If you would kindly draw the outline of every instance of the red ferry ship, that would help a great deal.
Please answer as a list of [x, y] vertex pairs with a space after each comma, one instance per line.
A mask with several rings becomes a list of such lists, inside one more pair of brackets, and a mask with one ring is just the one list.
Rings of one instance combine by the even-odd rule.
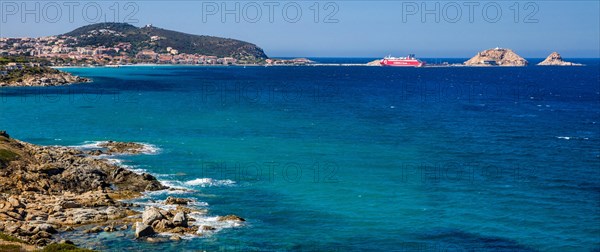
[[425, 62], [415, 58], [414, 55], [415, 54], [411, 54], [406, 57], [393, 57], [389, 56], [384, 58], [380, 63], [383, 66], [406, 67], [421, 67], [425, 65]]

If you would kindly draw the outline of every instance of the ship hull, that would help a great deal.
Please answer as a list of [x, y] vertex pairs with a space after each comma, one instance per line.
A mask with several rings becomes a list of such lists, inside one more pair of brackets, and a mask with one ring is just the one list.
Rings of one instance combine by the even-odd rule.
[[400, 60], [388, 59], [384, 59], [379, 63], [383, 66], [400, 67], [420, 67], [424, 65], [425, 64], [421, 61], [415, 59], [413, 60]]

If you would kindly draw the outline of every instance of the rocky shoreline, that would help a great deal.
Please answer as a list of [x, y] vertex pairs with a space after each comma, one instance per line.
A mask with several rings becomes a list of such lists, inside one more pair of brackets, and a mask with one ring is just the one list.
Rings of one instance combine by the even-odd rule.
[[[194, 220], [189, 213], [206, 213], [206, 209], [200, 209], [188, 206], [191, 200], [168, 197], [164, 204], [173, 206], [167, 210], [154, 207], [146, 207], [143, 212], [137, 211], [141, 206], [124, 201], [142, 196], [144, 192], [163, 190], [170, 190], [149, 173], [139, 174], [112, 164], [105, 159], [99, 158], [97, 150], [90, 151], [67, 147], [47, 146], [38, 146], [11, 138], [6, 132], [0, 131], [0, 233], [23, 241], [20, 245], [22, 250], [31, 250], [31, 246], [39, 248], [62, 242], [56, 237], [65, 232], [81, 232], [90, 233], [124, 231], [134, 233], [137, 239], [161, 239], [153, 236], [158, 233], [168, 233], [171, 240], [179, 240], [184, 235], [202, 236], [203, 231], [215, 230], [212, 226], [193, 226]], [[143, 145], [135, 143], [104, 142], [102, 154], [141, 154]], [[219, 217], [219, 221], [244, 222], [243, 218], [232, 215]]]
[[72, 75], [72, 74], [56, 70], [56, 72], [52, 73], [30, 74], [25, 74], [17, 79], [16, 80], [0, 81], [0, 87], [39, 87], [56, 86], [60, 86], [69, 85], [77, 83], [86, 83], [91, 82], [91, 79], [81, 77]]

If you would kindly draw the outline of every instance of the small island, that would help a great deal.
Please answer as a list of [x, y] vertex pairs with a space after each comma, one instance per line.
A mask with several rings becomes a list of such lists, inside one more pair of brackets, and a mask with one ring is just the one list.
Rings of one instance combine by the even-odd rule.
[[564, 61], [561, 55], [557, 52], [553, 52], [543, 61], [537, 64], [539, 66], [583, 66], [583, 64], [575, 63]]
[[528, 61], [523, 58], [510, 49], [500, 48], [496, 48], [490, 49], [480, 52], [475, 56], [464, 63], [465, 66], [528, 66]]

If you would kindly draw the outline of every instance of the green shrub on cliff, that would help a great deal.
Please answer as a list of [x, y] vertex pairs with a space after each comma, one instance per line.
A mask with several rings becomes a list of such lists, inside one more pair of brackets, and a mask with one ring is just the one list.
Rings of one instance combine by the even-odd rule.
[[[18, 156], [18, 154], [6, 149], [0, 149], [0, 168], [4, 167], [5, 166], [11, 161], [15, 160]], [[1, 233], [0, 234], [0, 239], [5, 240], [7, 240], [3, 237], [7, 235], [5, 235]]]
[[[2, 240], [10, 242], [25, 243], [24, 241], [19, 239], [5, 234], [0, 232], [0, 240]], [[2, 151], [1, 149], [0, 151]]]

